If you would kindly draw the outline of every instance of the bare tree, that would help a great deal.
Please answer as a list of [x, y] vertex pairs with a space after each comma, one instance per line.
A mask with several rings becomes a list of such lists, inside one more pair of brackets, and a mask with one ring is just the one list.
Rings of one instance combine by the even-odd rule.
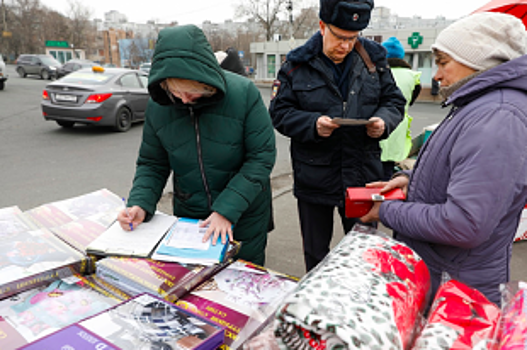
[[44, 47], [44, 44], [40, 42], [40, 37], [38, 33], [41, 28], [40, 17], [39, 18], [41, 6], [39, 0], [15, 0], [12, 9], [13, 18], [12, 19], [11, 30], [13, 34], [11, 42], [11, 48], [17, 56], [22, 53], [41, 53]]
[[40, 11], [40, 21], [41, 27], [38, 34], [40, 38], [40, 42], [44, 43], [48, 40], [58, 40], [62, 41], [68, 39], [68, 34], [70, 30], [69, 25], [69, 19], [63, 15], [59, 13], [44, 6]]
[[237, 5], [235, 13], [237, 17], [248, 17], [253, 19], [262, 26], [266, 34], [266, 40], [270, 41], [275, 33], [281, 16], [285, 16], [287, 10], [287, 6], [291, 0], [244, 0]]
[[71, 45], [76, 48], [83, 48], [89, 51], [92, 49], [91, 45], [93, 44], [95, 35], [95, 29], [90, 21], [92, 14], [91, 10], [83, 5], [79, 0], [68, 0], [69, 7], [68, 14], [70, 21], [69, 41]]

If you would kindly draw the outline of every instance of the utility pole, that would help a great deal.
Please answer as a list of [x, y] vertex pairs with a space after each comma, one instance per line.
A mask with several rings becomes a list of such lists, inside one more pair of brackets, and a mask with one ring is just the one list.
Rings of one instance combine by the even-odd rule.
[[3, 27], [3, 31], [6, 32], [7, 32], [6, 15], [4, 0], [2, 0], [2, 11]]
[[289, 13], [289, 20], [290, 40], [290, 48], [292, 49], [294, 45], [293, 28], [293, 2], [292, 0], [288, 0], [287, 7], [286, 7]]

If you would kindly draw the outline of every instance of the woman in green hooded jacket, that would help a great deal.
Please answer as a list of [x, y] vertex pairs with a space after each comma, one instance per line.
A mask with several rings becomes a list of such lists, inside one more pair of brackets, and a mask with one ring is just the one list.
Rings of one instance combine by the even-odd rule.
[[128, 213], [124, 210], [117, 216], [124, 230], [128, 230], [151, 218], [171, 172], [173, 173], [173, 210], [175, 216], [202, 219], [209, 226], [204, 241], [213, 235], [213, 241], [234, 239], [243, 243], [237, 257], [260, 265], [264, 265], [271, 204], [270, 174], [276, 158], [275, 138], [271, 120], [257, 88], [250, 80], [222, 69], [219, 65], [207, 40], [201, 29], [193, 25], [166, 28], [160, 31], [153, 58], [148, 87], [151, 98], [148, 105], [133, 185], [128, 200]]

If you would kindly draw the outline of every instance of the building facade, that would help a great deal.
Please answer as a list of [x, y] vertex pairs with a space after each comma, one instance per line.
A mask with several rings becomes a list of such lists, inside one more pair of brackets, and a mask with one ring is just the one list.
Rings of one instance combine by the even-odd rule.
[[[454, 21], [439, 17], [432, 19], [423, 19], [417, 16], [409, 18], [392, 15], [390, 10], [384, 6], [373, 9], [370, 25], [360, 35], [380, 43], [392, 36], [398, 38], [405, 48], [405, 60], [411, 64], [413, 69], [422, 72], [421, 81], [424, 89], [430, 89], [432, 80], [436, 68], [431, 50], [431, 46], [440, 32]], [[278, 71], [288, 52], [293, 49], [304, 44], [307, 40], [292, 40], [268, 42], [251, 43], [251, 53], [256, 56], [256, 74], [255, 79], [261, 81], [270, 81], [274, 80]]]

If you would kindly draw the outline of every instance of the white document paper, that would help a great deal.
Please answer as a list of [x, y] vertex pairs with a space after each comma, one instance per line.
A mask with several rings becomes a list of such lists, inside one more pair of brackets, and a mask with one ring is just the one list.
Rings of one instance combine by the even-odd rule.
[[122, 229], [118, 221], [116, 221], [100, 236], [91, 243], [87, 248], [88, 253], [108, 255], [110, 254], [127, 256], [142, 257], [147, 257], [176, 221], [176, 217], [157, 212], [149, 222], [145, 222], [139, 225], [132, 231], [126, 231]]
[[202, 242], [203, 237], [206, 232], [206, 227], [202, 228], [199, 227], [201, 221], [191, 222], [179, 220], [174, 227], [174, 231], [166, 245], [171, 247], [178, 248], [187, 249], [208, 250], [210, 245], [210, 238], [207, 242]]

